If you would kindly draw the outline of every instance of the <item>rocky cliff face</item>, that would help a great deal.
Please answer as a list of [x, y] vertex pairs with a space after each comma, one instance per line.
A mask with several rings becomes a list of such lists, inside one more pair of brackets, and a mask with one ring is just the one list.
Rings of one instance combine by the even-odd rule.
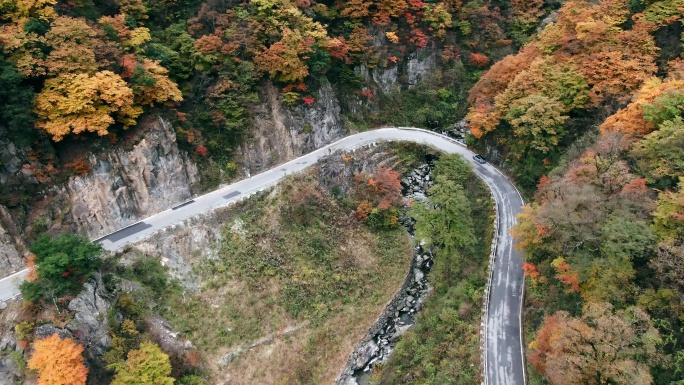
[[53, 188], [41, 194], [42, 199], [33, 204], [28, 211], [20, 212], [16, 210], [11, 213], [5, 207], [0, 205], [0, 278], [23, 268], [22, 258], [26, 250], [22, 238], [26, 233], [46, 231], [74, 231], [92, 238], [101, 236], [189, 199], [194, 193], [193, 187], [198, 181], [197, 167], [177, 145], [174, 130], [168, 122], [161, 118], [157, 118], [131, 147], [120, 147], [97, 155], [91, 154], [88, 158], [92, 171], [86, 175], [71, 177], [63, 186]]
[[79, 232], [96, 238], [189, 199], [193, 193], [192, 187], [197, 182], [198, 174], [196, 166], [177, 146], [175, 133], [169, 123], [160, 117], [158, 123], [145, 133], [145, 137], [129, 151], [118, 149], [104, 154], [98, 157], [91, 155], [88, 159], [92, 166], [92, 171], [86, 177], [72, 177], [64, 188], [69, 204], [69, 214]]
[[316, 94], [314, 105], [284, 106], [279, 98], [279, 90], [270, 84], [266, 85], [261, 96], [263, 102], [255, 108], [255, 129], [248, 141], [243, 147], [241, 152], [243, 165], [250, 173], [262, 171], [300, 155], [304, 154], [339, 139], [345, 135], [344, 125], [340, 113], [340, 103], [328, 80], [322, 79], [321, 86]]
[[[79, 295], [68, 303], [68, 307], [71, 317], [67, 324], [62, 321], [41, 323], [34, 328], [31, 340], [35, 340], [48, 337], [56, 333], [63, 338], [68, 337], [74, 339], [84, 347], [84, 357], [90, 369], [90, 383], [109, 383], [100, 375], [105, 374], [103, 367], [97, 365], [102, 361], [98, 358], [110, 344], [108, 312], [115, 300], [116, 294], [106, 290], [102, 278], [99, 274], [94, 274], [84, 285], [83, 289]], [[12, 384], [16, 383], [29, 384], [35, 384], [35, 376], [27, 376], [26, 369], [21, 368], [28, 356], [25, 346], [18, 341], [20, 337], [15, 331], [15, 324], [27, 320], [28, 315], [26, 309], [19, 300], [13, 300], [3, 304], [0, 310], [0, 384]]]
[[[22, 268], [25, 248], [21, 238], [27, 227], [32, 228], [31, 218], [36, 219], [50, 231], [75, 231], [93, 238], [101, 236], [189, 199], [196, 191], [192, 190], [199, 178], [196, 166], [177, 146], [175, 134], [169, 123], [160, 118], [137, 144], [127, 149], [119, 148], [87, 158], [93, 170], [88, 175], [72, 177], [63, 187], [55, 189], [46, 195], [46, 201], [23, 214], [23, 218], [13, 217], [0, 205], [0, 276], [6, 276]], [[288, 106], [282, 104], [278, 89], [268, 83], [261, 94], [262, 103], [255, 108], [255, 128], [240, 152], [241, 160], [247, 174], [259, 172], [335, 141], [346, 135], [342, 106], [346, 105], [350, 113], [359, 102], [357, 95], [338, 95], [327, 79], [321, 79], [321, 85], [311, 106], [304, 105]], [[388, 95], [413, 86], [428, 76], [437, 66], [437, 53], [418, 51], [390, 68], [367, 68], [360, 65], [356, 71], [374, 91]], [[33, 177], [22, 169], [22, 159], [26, 158], [27, 149], [17, 148], [9, 142], [5, 143], [0, 137], [0, 184], [31, 181]]]
[[193, 271], [193, 263], [199, 260], [217, 258], [218, 251], [216, 247], [222, 239], [222, 229], [226, 220], [226, 215], [232, 212], [228, 207], [216, 211], [188, 219], [164, 232], [132, 246], [131, 251], [124, 255], [124, 259], [134, 260], [141, 254], [158, 258], [169, 270], [170, 275], [174, 278], [179, 279], [181, 283], [189, 293], [200, 291], [201, 285]]
[[[241, 150], [242, 164], [249, 173], [259, 172], [328, 144], [346, 135], [347, 131], [342, 116], [344, 112], [342, 106], [347, 106], [351, 113], [360, 102], [357, 95], [338, 94], [328, 81], [323, 77], [313, 105], [284, 106], [279, 97], [279, 90], [270, 84], [266, 85], [261, 96], [262, 103], [255, 108], [255, 128], [251, 137]], [[429, 76], [437, 67], [437, 55], [434, 51], [422, 50], [409, 55], [398, 64], [387, 68], [369, 68], [363, 65], [358, 66], [355, 71], [369, 88], [387, 95], [397, 92], [404, 88], [411, 88]]]
[[402, 87], [411, 88], [420, 82], [432, 73], [437, 67], [437, 52], [430, 50], [420, 50], [409, 55], [402, 61], [394, 65], [384, 68], [379, 67], [371, 68], [361, 65], [356, 68], [355, 72], [364, 79], [365, 83], [379, 90], [385, 95], [389, 95], [395, 92], [399, 92]]
[[22, 258], [26, 250], [26, 247], [20, 235], [19, 229], [16, 226], [9, 212], [5, 207], [0, 205], [0, 278], [22, 269], [25, 266]]

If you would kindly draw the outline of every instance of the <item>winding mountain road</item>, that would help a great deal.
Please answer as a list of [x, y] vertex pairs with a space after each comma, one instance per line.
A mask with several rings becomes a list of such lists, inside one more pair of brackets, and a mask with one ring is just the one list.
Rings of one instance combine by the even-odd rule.
[[[336, 142], [259, 174], [198, 197], [192, 200], [151, 216], [139, 222], [93, 241], [101, 244], [105, 249], [113, 251], [151, 236], [163, 229], [177, 224], [186, 219], [233, 203], [276, 184], [286, 175], [298, 172], [317, 162], [320, 158], [338, 150], [349, 150], [382, 141], [408, 141], [426, 144], [448, 153], [457, 153], [473, 164], [474, 171], [488, 186], [496, 203], [497, 223], [490, 275], [491, 282], [487, 292], [484, 326], [484, 367], [485, 385], [525, 385], [524, 361], [521, 331], [521, 312], [524, 280], [522, 267], [523, 257], [513, 249], [513, 241], [508, 230], [516, 223], [515, 216], [520, 212], [524, 201], [513, 184], [498, 170], [490, 164], [478, 164], [472, 160], [473, 153], [460, 143], [449, 138], [426, 130], [411, 128], [382, 128], [348, 136]], [[0, 301], [19, 296], [18, 285], [26, 275], [26, 269], [0, 281]]]

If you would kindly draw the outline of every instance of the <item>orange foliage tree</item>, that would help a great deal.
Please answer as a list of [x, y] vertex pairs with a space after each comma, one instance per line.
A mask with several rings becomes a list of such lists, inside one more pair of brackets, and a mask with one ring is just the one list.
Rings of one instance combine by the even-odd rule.
[[85, 384], [88, 371], [84, 364], [82, 355], [83, 347], [69, 338], [62, 339], [57, 333], [51, 336], [34, 342], [34, 352], [28, 363], [28, 368], [38, 371], [38, 385], [80, 385]]
[[521, 49], [517, 55], [510, 55], [495, 64], [483, 75], [475, 86], [470, 90], [469, 94], [468, 103], [472, 106], [466, 118], [469, 122], [469, 126], [475, 136], [480, 137], [486, 133], [494, 130], [499, 123], [502, 113], [496, 109], [494, 100], [497, 95], [504, 92], [510, 83], [516, 76], [521, 71], [529, 67], [534, 59], [540, 54], [535, 44], [531, 44]]
[[379, 167], [374, 174], [375, 186], [376, 192], [380, 195], [382, 199], [389, 201], [393, 205], [399, 203], [401, 199], [401, 183], [399, 179], [399, 175], [397, 172], [386, 167]]
[[654, 124], [645, 118], [643, 107], [653, 103], [660, 97], [669, 93], [676, 92], [684, 92], [684, 80], [671, 77], [663, 81], [657, 78], [652, 78], [644, 84], [628, 106], [618, 111], [614, 114], [607, 118], [601, 126], [601, 131], [606, 132], [611, 131], [618, 132], [638, 138], [648, 134], [656, 128]]
[[306, 63], [307, 54], [312, 52], [312, 46], [315, 42], [314, 39], [303, 36], [300, 31], [287, 28], [283, 29], [283, 36], [281, 40], [273, 44], [265, 50], [259, 55], [254, 58], [256, 66], [261, 70], [269, 73], [270, 77], [288, 83], [294, 83], [301, 82], [309, 73], [309, 69]]
[[591, 303], [584, 307], [581, 318], [574, 318], [564, 311], [560, 311], [546, 318], [535, 339], [529, 346], [531, 351], [529, 359], [538, 373], [544, 374], [551, 384], [630, 384], [643, 385], [650, 384], [652, 380], [647, 363], [657, 360], [656, 347], [661, 340], [658, 331], [651, 326], [648, 314], [640, 307], [630, 307], [624, 310], [615, 311], [609, 303]]
[[340, 12], [341, 17], [348, 17], [356, 19], [360, 19], [369, 16], [370, 12], [369, 9], [372, 4], [369, 0], [348, 0], [350, 1], [340, 2], [341, 7]]
[[359, 202], [357, 209], [355, 213], [356, 218], [364, 222], [369, 221], [375, 225], [392, 227], [398, 223], [396, 207], [401, 201], [401, 184], [398, 173], [386, 167], [380, 167], [371, 175], [360, 173], [355, 175], [354, 179], [356, 183], [355, 193], [355, 197]]
[[[561, 9], [556, 22], [546, 27], [535, 41], [528, 44], [516, 55], [509, 56], [494, 65], [470, 91], [469, 101], [472, 107], [467, 117], [473, 134], [479, 137], [495, 129], [516, 98], [523, 98], [537, 91], [548, 97], [571, 98], [576, 100], [561, 100], [568, 110], [575, 108], [584, 108], [590, 101], [592, 106], [612, 106], [626, 103], [645, 81], [654, 75], [657, 69], [655, 59], [658, 50], [651, 34], [656, 25], [642, 17], [635, 17], [632, 24], [626, 24], [629, 13], [627, 2], [620, 0], [604, 0], [597, 3], [578, 1], [567, 2]], [[495, 95], [505, 95], [508, 103], [495, 102]], [[515, 2], [514, 13], [524, 12], [520, 2]], [[543, 88], [545, 84], [552, 84], [551, 88]], [[567, 91], [574, 92], [576, 95], [566, 95]], [[536, 61], [536, 69], [529, 66]], [[535, 5], [529, 9], [534, 13]]]
[[471, 64], [476, 67], [486, 67], [489, 63], [489, 59], [486, 55], [478, 53], [470, 53], [470, 55], [469, 59]]

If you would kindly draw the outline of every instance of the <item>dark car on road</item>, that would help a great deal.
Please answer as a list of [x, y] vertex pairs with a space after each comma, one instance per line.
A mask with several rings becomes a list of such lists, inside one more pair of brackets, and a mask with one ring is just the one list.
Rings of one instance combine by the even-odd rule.
[[481, 164], [485, 164], [486, 162], [485, 157], [484, 159], [481, 155], [477, 155], [477, 154], [473, 156], [473, 158], [477, 163]]

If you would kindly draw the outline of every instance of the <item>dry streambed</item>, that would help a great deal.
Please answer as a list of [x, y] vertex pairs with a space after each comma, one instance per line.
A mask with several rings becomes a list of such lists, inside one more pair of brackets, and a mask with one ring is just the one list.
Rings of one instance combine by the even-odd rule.
[[[373, 367], [388, 360], [396, 344], [404, 333], [414, 325], [416, 315], [421, 309], [431, 290], [428, 280], [428, 275], [434, 263], [434, 258], [431, 251], [423, 248], [423, 243], [413, 242], [413, 257], [407, 274], [400, 289], [386, 307], [364, 338], [359, 342], [349, 358], [347, 365], [337, 381], [337, 385], [348, 385], [367, 384]], [[426, 198], [426, 192], [432, 186], [431, 173], [434, 163], [430, 162], [416, 168], [406, 177], [402, 179], [402, 193], [406, 199], [424, 201]], [[415, 220], [402, 214], [400, 221], [402, 227], [406, 230], [413, 240]]]

